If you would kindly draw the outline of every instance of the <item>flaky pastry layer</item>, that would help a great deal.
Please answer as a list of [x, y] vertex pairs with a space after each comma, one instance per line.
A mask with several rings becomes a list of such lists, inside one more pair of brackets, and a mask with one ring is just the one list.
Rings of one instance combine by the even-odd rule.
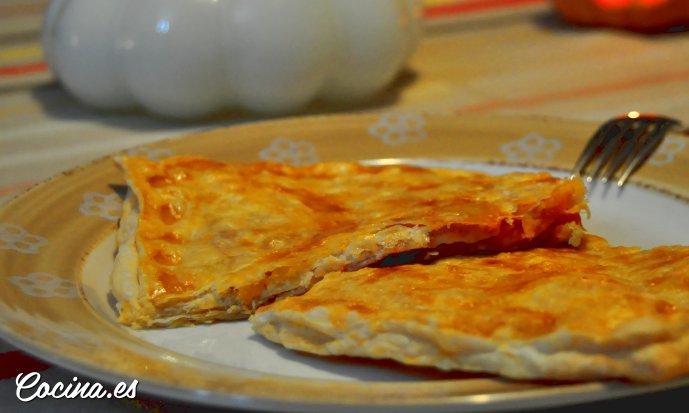
[[519, 379], [587, 380], [607, 378], [623, 378], [643, 382], [663, 381], [689, 373], [689, 247], [671, 246], [645, 250], [628, 247], [610, 247], [602, 238], [586, 235], [580, 248], [543, 248], [485, 256], [447, 258], [431, 265], [411, 265], [383, 268], [364, 268], [354, 272], [329, 274], [304, 295], [289, 298], [261, 308], [250, 319], [256, 332], [289, 348], [322, 355], [340, 355], [393, 359], [409, 365], [435, 366], [441, 369], [492, 373]]
[[472, 172], [397, 165], [367, 166], [351, 162], [322, 163], [298, 167], [269, 162], [249, 163], [225, 163], [197, 157], [175, 157], [157, 161], [135, 158], [120, 158], [130, 191], [120, 223], [118, 249], [112, 287], [118, 303], [121, 322], [136, 327], [172, 326], [246, 317], [263, 305], [285, 296], [301, 294], [329, 272], [355, 270], [374, 263], [391, 254], [413, 250], [440, 250], [449, 253], [471, 253], [484, 250], [503, 251], [538, 245], [577, 244], [582, 233], [580, 211], [586, 207], [584, 186], [579, 179], [558, 179], [546, 173], [518, 173], [495, 176]]

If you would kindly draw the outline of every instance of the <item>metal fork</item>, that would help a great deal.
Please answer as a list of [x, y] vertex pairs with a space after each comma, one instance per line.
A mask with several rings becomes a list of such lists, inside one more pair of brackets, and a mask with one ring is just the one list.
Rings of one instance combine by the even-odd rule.
[[629, 112], [628, 114], [611, 119], [602, 125], [593, 135], [582, 152], [572, 171], [573, 176], [580, 175], [590, 182], [600, 177], [601, 183], [606, 183], [615, 177], [618, 172], [622, 171], [617, 181], [617, 186], [622, 187], [627, 181], [631, 174], [645, 162], [660, 144], [665, 136], [671, 129], [680, 125], [680, 121], [667, 117], [650, 114], [642, 114], [638, 112]]

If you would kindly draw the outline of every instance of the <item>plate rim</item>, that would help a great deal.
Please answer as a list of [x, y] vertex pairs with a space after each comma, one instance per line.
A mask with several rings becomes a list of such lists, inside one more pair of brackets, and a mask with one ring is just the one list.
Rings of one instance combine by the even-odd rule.
[[[305, 407], [322, 408], [324, 403], [311, 404], [307, 401], [289, 401], [278, 398], [273, 399], [250, 396], [234, 395], [215, 395], [215, 399], [192, 389], [178, 388], [140, 380], [141, 389], [146, 393], [183, 401], [218, 407], [233, 407], [253, 409], [260, 409], [279, 407], [287, 407], [291, 403], [302, 412]], [[501, 403], [510, 404], [527, 397], [530, 407], [564, 405], [562, 399], [553, 404], [547, 401], [552, 391], [551, 387], [538, 391], [525, 391], [540, 394], [536, 398], [527, 396], [524, 391], [504, 392], [489, 395], [488, 399], [476, 399], [475, 395], [445, 396], [446, 403], [440, 405], [430, 404], [422, 398], [417, 405], [406, 400], [401, 403], [380, 403], [373, 406], [380, 409], [399, 408], [441, 407], [446, 408], [469, 407], [479, 411], [484, 408], [499, 409]], [[66, 369], [101, 379], [111, 385], [122, 380], [122, 375], [105, 370], [99, 370], [81, 360], [73, 360], [56, 353], [47, 353], [33, 342], [24, 340], [11, 332], [4, 325], [0, 325], [0, 338], [34, 356]], [[589, 382], [567, 386], [571, 391], [567, 393], [577, 398], [565, 404], [599, 400], [632, 394], [639, 394], [689, 385], [689, 378], [681, 378], [669, 382], [647, 385], [641, 393], [638, 388], [622, 387], [616, 390], [617, 384], [605, 382]], [[234, 130], [238, 128], [259, 128], [268, 124], [286, 125], [295, 122], [319, 122], [330, 119], [360, 119], [364, 117], [373, 117], [377, 114], [365, 113], [363, 114], [326, 114], [264, 120], [227, 126], [214, 126], [182, 135], [163, 139], [154, 143], [142, 145], [148, 147], [163, 147], [167, 144], [193, 139], [208, 132]], [[0, 208], [0, 212], [7, 212], [15, 205], [46, 186], [55, 185], [65, 178], [82, 171], [97, 167], [109, 162], [116, 153], [103, 156], [52, 176], [40, 182], [4, 203]], [[441, 116], [450, 119], [464, 118], [469, 119], [491, 119], [500, 118], [507, 121], [520, 119], [538, 122], [559, 122], [576, 123], [588, 127], [595, 127], [594, 122], [542, 116], [503, 116], [462, 114]], [[249, 399], [254, 402], [248, 406], [243, 402], [227, 405], [223, 401], [228, 398]], [[326, 404], [329, 411], [339, 411], [337, 407], [352, 408], [352, 404]], [[181, 389], [191, 393], [183, 397], [178, 397]], [[644, 186], [644, 180], [633, 179], [633, 183]], [[407, 383], [430, 383], [426, 379]], [[346, 386], [350, 383], [337, 381], [338, 385]], [[82, 291], [79, 300], [86, 300]], [[654, 189], [665, 190], [649, 185]], [[370, 403], [361, 406], [371, 407]], [[369, 386], [373, 383], [365, 382]], [[442, 380], [446, 382], [454, 380]]]

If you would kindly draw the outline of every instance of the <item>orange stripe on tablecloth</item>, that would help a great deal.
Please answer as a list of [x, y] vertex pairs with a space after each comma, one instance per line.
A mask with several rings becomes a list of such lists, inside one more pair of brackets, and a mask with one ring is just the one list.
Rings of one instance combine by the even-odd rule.
[[45, 72], [49, 69], [46, 63], [41, 61], [42, 62], [37, 62], [19, 65], [8, 66], [4, 66], [0, 67], [0, 77], [5, 76], [17, 76], [35, 73], [40, 73]]
[[19, 192], [29, 188], [36, 184], [36, 182], [25, 182], [23, 183], [19, 183], [17, 184], [0, 187], [0, 196], [7, 195], [15, 192]]
[[424, 8], [424, 17], [429, 18], [443, 17], [451, 15], [457, 15], [490, 10], [502, 8], [522, 6], [530, 5], [540, 3], [544, 3], [548, 0], [474, 0], [472, 1], [466, 1], [435, 5], [430, 5]]
[[38, 372], [46, 370], [52, 366], [34, 358], [19, 351], [8, 351], [10, 352], [0, 353], [0, 379], [7, 379], [16, 377], [18, 374], [22, 373], [27, 374], [31, 372]]
[[527, 96], [511, 99], [501, 99], [491, 100], [480, 103], [459, 107], [456, 111], [462, 113], [473, 112], [471, 113], [484, 112], [488, 112], [501, 109], [514, 107], [535, 106], [546, 103], [594, 96], [613, 92], [617, 92], [639, 88], [646, 86], [675, 82], [676, 81], [689, 79], [689, 69], [684, 69], [673, 72], [663, 74], [625, 79], [615, 82], [608, 82], [581, 88], [556, 91], [537, 95]]

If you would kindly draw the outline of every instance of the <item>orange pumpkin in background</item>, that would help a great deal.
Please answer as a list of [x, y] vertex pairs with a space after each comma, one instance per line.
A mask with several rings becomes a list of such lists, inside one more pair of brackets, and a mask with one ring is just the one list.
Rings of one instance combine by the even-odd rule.
[[576, 25], [585, 26], [610, 27], [643, 32], [668, 32], [689, 30], [689, 0], [553, 0], [555, 7], [564, 20]]

